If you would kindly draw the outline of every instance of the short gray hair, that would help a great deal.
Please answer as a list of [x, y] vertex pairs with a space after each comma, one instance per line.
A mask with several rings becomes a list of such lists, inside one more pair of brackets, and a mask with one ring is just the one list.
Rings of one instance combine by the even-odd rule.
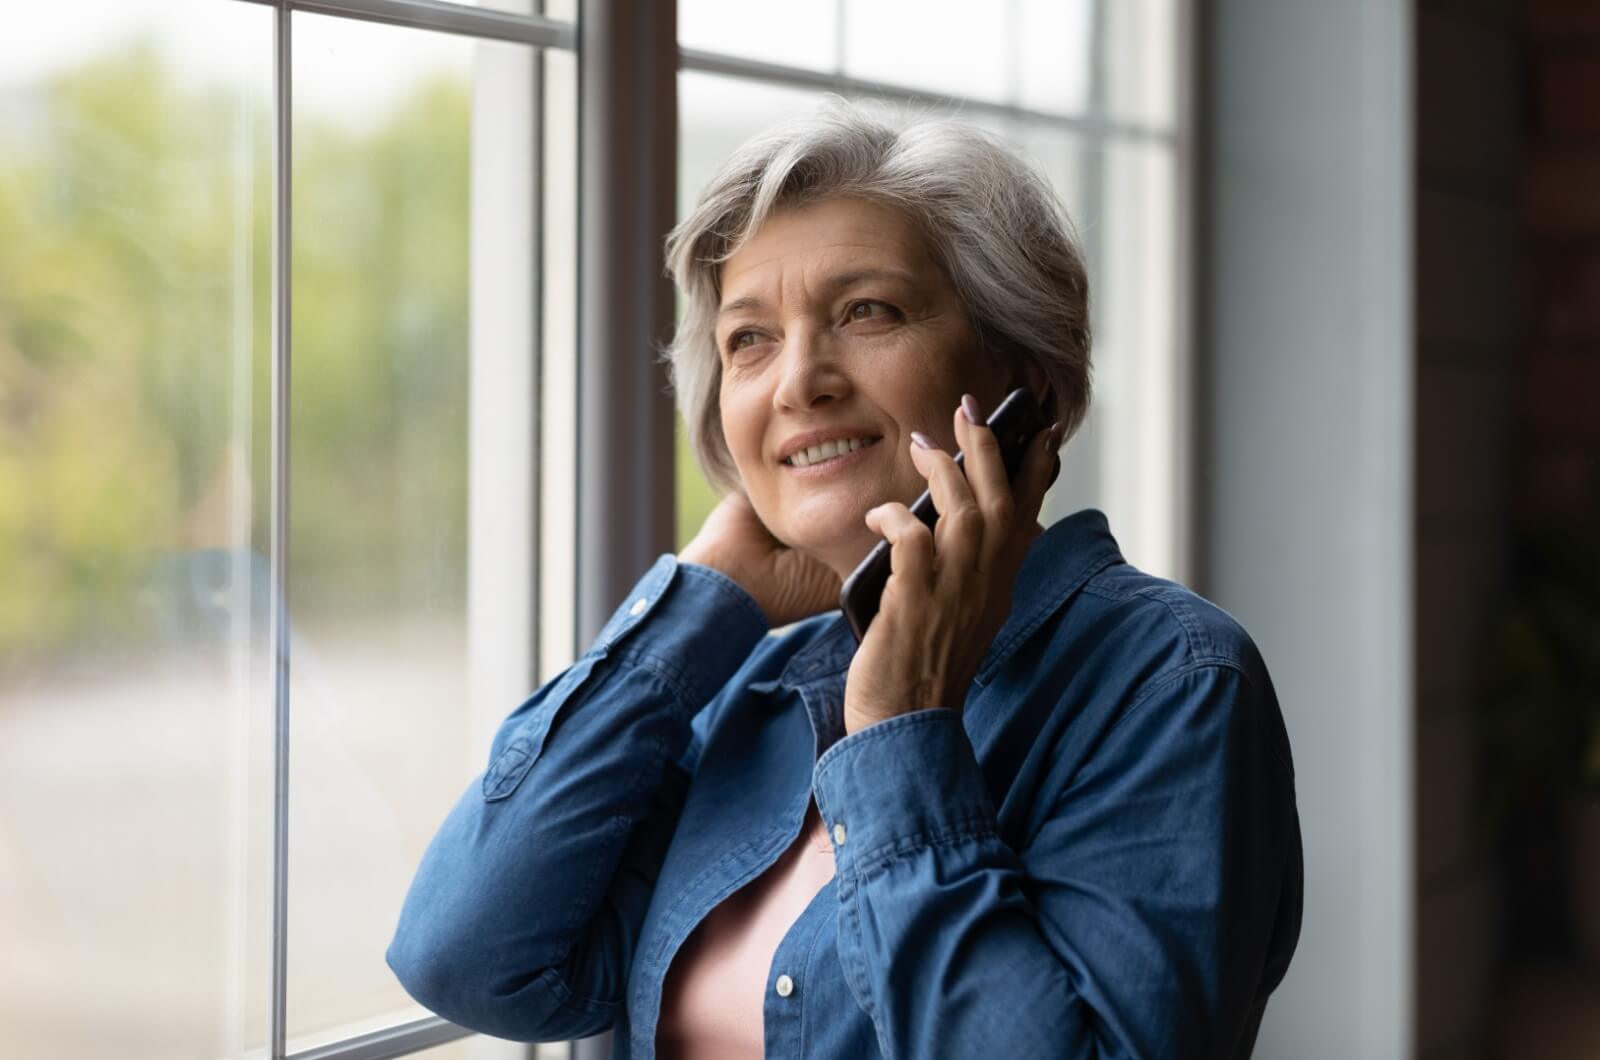
[[918, 227], [966, 308], [969, 322], [984, 351], [1004, 363], [1025, 359], [1039, 366], [1051, 386], [1044, 414], [1064, 423], [1069, 438], [1081, 423], [1090, 401], [1090, 336], [1087, 274], [1071, 224], [1049, 184], [998, 139], [969, 124], [949, 118], [924, 116], [894, 126], [835, 95], [813, 114], [781, 124], [742, 145], [707, 184], [694, 211], [671, 232], [666, 243], [667, 266], [686, 303], [667, 355], [678, 404], [697, 460], [710, 481], [723, 489], [736, 488], [740, 481], [725, 439], [720, 410], [721, 363], [715, 337], [722, 265], [776, 211], [836, 197], [856, 197], [898, 209]]

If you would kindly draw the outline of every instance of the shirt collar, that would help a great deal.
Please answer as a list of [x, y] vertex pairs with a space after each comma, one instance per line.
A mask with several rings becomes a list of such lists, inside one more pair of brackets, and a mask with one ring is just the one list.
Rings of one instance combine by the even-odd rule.
[[[1124, 561], [1104, 514], [1096, 508], [1083, 509], [1052, 524], [1032, 544], [1014, 583], [1012, 612], [993, 641], [976, 678], [978, 685], [986, 685], [996, 670], [1053, 613], [1094, 575], [1104, 568]], [[841, 611], [832, 613], [823, 619], [823, 627], [814, 640], [790, 659], [778, 683], [789, 690], [847, 669], [857, 647]]]

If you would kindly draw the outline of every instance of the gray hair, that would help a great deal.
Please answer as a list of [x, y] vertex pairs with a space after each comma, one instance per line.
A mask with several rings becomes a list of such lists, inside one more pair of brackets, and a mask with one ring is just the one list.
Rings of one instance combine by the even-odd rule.
[[693, 452], [709, 480], [723, 489], [738, 487], [739, 477], [726, 444], [720, 410], [721, 361], [713, 332], [720, 302], [720, 267], [776, 211], [836, 197], [857, 197], [898, 209], [918, 227], [966, 308], [968, 320], [984, 351], [1004, 364], [1027, 359], [1040, 367], [1050, 386], [1045, 405], [1046, 421], [1061, 420], [1069, 438], [1085, 416], [1090, 398], [1090, 336], [1087, 275], [1071, 224], [1050, 186], [998, 139], [966, 123], [943, 117], [919, 117], [896, 128], [835, 95], [814, 114], [779, 125], [743, 145], [708, 183], [694, 211], [671, 232], [666, 243], [667, 266], [686, 303], [666, 358]]

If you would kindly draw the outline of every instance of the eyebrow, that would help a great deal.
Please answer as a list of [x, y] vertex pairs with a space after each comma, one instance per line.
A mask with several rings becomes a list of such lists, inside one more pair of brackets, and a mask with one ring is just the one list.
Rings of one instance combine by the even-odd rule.
[[[822, 282], [821, 289], [825, 295], [830, 295], [868, 280], [887, 279], [912, 285], [916, 282], [911, 275], [900, 270], [879, 268], [866, 268], [847, 271], [835, 275]], [[732, 300], [722, 305], [717, 312], [719, 317], [747, 309], [763, 309], [768, 305], [756, 295], [746, 295]]]

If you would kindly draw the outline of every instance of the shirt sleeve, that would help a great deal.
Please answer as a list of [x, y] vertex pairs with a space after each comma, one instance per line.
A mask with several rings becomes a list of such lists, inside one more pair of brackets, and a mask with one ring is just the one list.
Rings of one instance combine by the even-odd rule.
[[1065, 792], [1046, 794], [1054, 808], [1018, 850], [998, 835], [994, 806], [958, 712], [941, 708], [901, 715], [853, 733], [830, 748], [815, 766], [814, 791], [834, 842], [839, 903], [838, 950], [850, 990], [874, 1024], [884, 1056], [1230, 1057], [1253, 1036], [1265, 997], [1284, 969], [1270, 965], [1286, 931], [1298, 936], [1301, 880], [1300, 845], [1290, 765], [1267, 736], [1262, 712], [1278, 708], [1230, 665], [1199, 665], [1162, 680], [1127, 708]]
[[403, 905], [386, 960], [409, 994], [436, 1014], [472, 1030], [521, 1041], [558, 1040], [595, 1034], [613, 1025], [621, 1001], [640, 928], [684, 798], [694, 757], [692, 721], [727, 685], [768, 629], [763, 613], [748, 593], [718, 572], [664, 554], [629, 594], [585, 656], [511, 712], [495, 735], [486, 769], [458, 800], [426, 850]]

